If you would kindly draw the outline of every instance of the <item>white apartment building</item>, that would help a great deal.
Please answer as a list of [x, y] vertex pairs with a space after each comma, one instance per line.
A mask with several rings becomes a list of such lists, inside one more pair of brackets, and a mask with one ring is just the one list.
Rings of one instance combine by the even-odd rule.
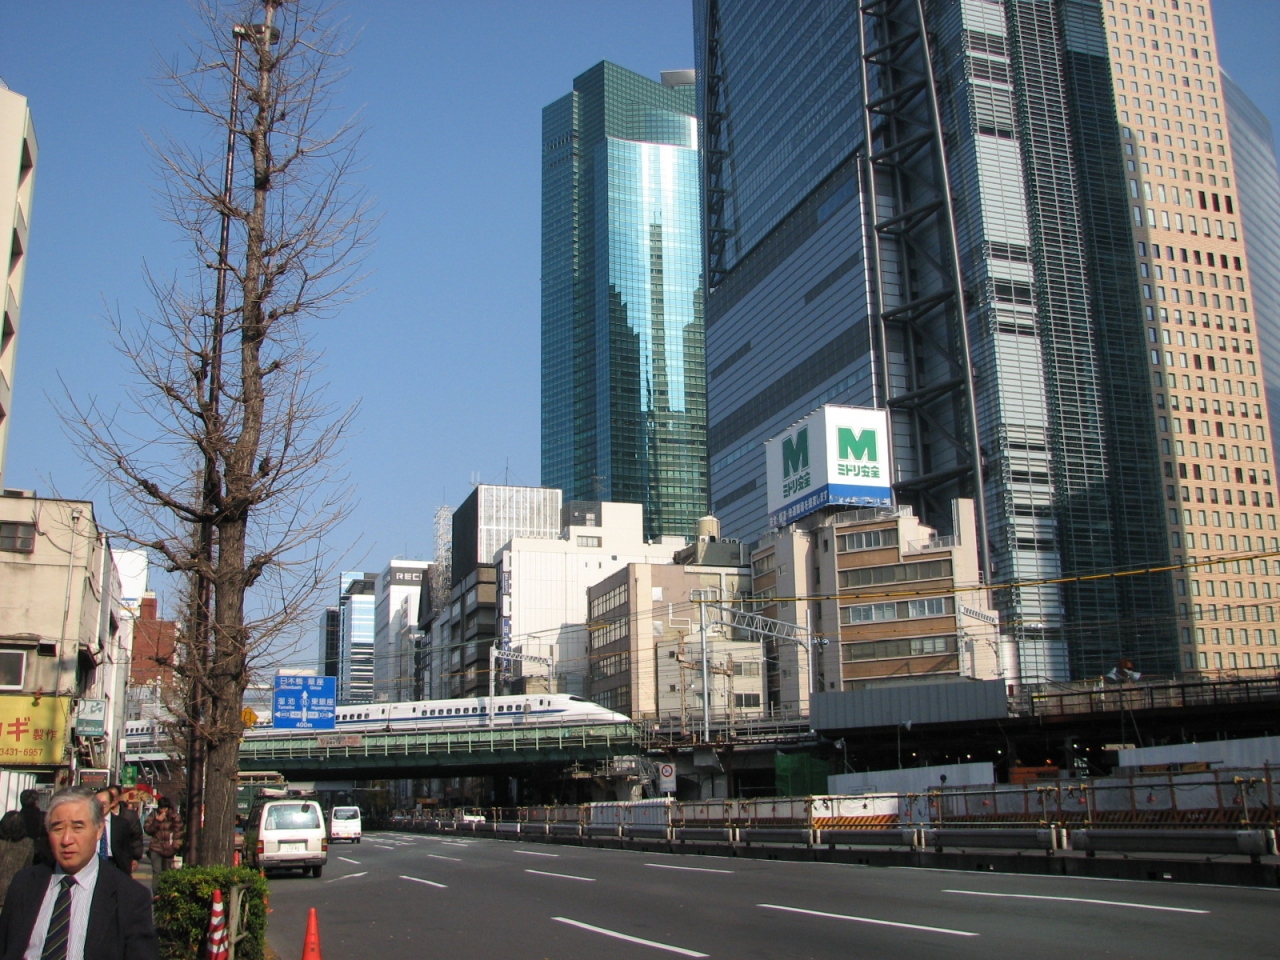
[[10, 90], [0, 80], [0, 256], [5, 282], [0, 288], [0, 429], [0, 489], [3, 481], [10, 412], [12, 407], [17, 335], [19, 328], [37, 150], [36, 139], [26, 98]]
[[[562, 510], [559, 539], [515, 537], [500, 548], [492, 559], [498, 568], [498, 632], [502, 645], [516, 652], [553, 659], [556, 691], [581, 695], [588, 671], [588, 588], [630, 564], [669, 564], [685, 543], [682, 537], [668, 535], [650, 543], [645, 540], [643, 510], [641, 504], [571, 500]], [[525, 678], [525, 689], [546, 689], [547, 668], [537, 663], [513, 661], [504, 677]]]
[[[3, 768], [31, 771], [47, 782], [66, 782], [80, 766], [118, 770], [120, 733], [125, 714], [125, 685], [131, 657], [121, 604], [121, 585], [106, 535], [97, 527], [91, 502], [40, 498], [26, 491], [7, 491], [0, 499], [0, 748]], [[87, 701], [98, 701], [93, 730], [77, 725], [76, 706], [85, 707]]]

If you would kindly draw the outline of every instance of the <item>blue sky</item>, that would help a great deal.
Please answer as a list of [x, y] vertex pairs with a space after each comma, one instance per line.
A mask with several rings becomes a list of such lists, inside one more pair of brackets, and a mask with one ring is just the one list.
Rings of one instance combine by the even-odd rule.
[[[341, 407], [360, 400], [361, 414], [345, 452], [360, 501], [334, 546], [353, 544], [342, 567], [380, 569], [392, 556], [431, 557], [431, 515], [440, 503], [458, 504], [472, 480], [538, 483], [540, 108], [569, 90], [574, 76], [604, 58], [655, 78], [660, 70], [693, 66], [692, 17], [689, 0], [381, 0], [344, 5], [351, 25], [361, 33], [341, 95], [344, 109], [361, 112], [367, 125], [363, 179], [382, 216], [365, 296], [317, 331], [326, 351], [330, 398]], [[123, 370], [101, 318], [109, 308], [129, 317], [147, 305], [141, 265], [165, 273], [181, 267], [184, 251], [172, 229], [158, 219], [146, 139], [177, 124], [150, 84], [160, 58], [174, 55], [193, 18], [180, 0], [73, 0], [24, 3], [0, 3], [0, 77], [31, 100], [40, 152], [5, 485], [76, 497], [97, 497], [88, 472], [62, 431], [53, 407], [62, 377], [78, 397], [96, 395], [107, 403], [120, 394]], [[1280, 48], [1280, 0], [1221, 0], [1216, 6], [1222, 63], [1271, 118], [1280, 116], [1275, 51]]]

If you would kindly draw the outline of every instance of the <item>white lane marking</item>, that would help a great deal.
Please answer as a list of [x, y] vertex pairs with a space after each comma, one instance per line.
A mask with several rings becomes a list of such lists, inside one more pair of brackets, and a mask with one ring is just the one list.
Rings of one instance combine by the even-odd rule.
[[440, 883], [420, 878], [404, 875], [400, 875], [400, 878], [403, 879], [439, 888], [446, 888], [447, 885]]
[[838, 914], [792, 907], [761, 903], [758, 907], [819, 917], [844, 920], [874, 925], [917, 930], [966, 937], [977, 937], [979, 933], [953, 929], [855, 916]]
[[650, 863], [645, 863], [646, 867], [697, 872], [707, 872], [721, 874], [731, 874], [735, 872], [731, 870], [710, 868], [681, 866], [677, 865]]
[[365, 871], [333, 878], [328, 881], [330, 883], [340, 880], [365, 876], [369, 872]]
[[1149, 910], [1203, 915], [1210, 914], [1210, 910], [1177, 907], [1087, 898], [974, 891], [953, 889], [943, 889], [943, 893], [985, 897], [1022, 899], [1061, 902], [1068, 902], [1123, 907]]
[[641, 938], [563, 917], [553, 917], [554, 920], [582, 929], [629, 942], [689, 957], [700, 958], [707, 958], [709, 954]]
[[576, 880], [586, 882], [596, 882], [596, 878], [590, 878], [572, 875], [548, 872], [526, 868], [525, 872], [528, 873], [552, 877]]
[[559, 854], [541, 852], [537, 851], [515, 850], [514, 852], [518, 854], [545, 857], [559, 857]]
[[434, 855], [428, 854], [427, 856], [430, 858], [458, 862], [464, 862], [459, 858], [440, 855]]
[[361, 862], [356, 860], [345, 857], [337, 857], [339, 859], [352, 864], [360, 865]]

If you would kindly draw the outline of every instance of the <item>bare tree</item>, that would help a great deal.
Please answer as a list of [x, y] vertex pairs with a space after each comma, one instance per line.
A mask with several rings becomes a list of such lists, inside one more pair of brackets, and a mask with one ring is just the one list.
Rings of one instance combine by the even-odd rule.
[[[232, 855], [243, 697], [256, 663], [310, 608], [324, 579], [323, 536], [346, 514], [350, 490], [334, 458], [354, 411], [333, 410], [323, 399], [317, 356], [310, 346], [309, 324], [334, 315], [351, 295], [372, 225], [363, 193], [351, 181], [359, 132], [351, 122], [331, 122], [333, 84], [342, 76], [342, 26], [306, 0], [209, 0], [199, 8], [202, 33], [161, 76], [168, 99], [196, 125], [192, 136], [153, 143], [168, 217], [189, 242], [191, 269], [164, 280], [148, 271], [155, 306], [135, 324], [113, 318], [116, 335], [134, 376], [128, 401], [109, 409], [94, 400], [69, 399], [65, 419], [105, 482], [124, 538], [147, 547], [188, 583], [189, 613], [179, 632], [180, 720], [191, 731], [188, 776], [203, 777], [203, 797], [193, 784], [196, 807], [203, 806], [203, 834], [189, 853], [199, 864], [230, 864]], [[189, 811], [189, 823], [199, 832], [200, 809]]]

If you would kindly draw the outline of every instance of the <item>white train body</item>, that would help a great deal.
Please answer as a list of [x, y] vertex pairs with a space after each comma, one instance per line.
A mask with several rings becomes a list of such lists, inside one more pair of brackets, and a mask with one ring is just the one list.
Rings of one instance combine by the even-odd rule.
[[[515, 727], [558, 727], [600, 724], [631, 724], [630, 718], [577, 696], [553, 694], [532, 694], [517, 696], [476, 697], [460, 699], [364, 704], [337, 707], [334, 732], [365, 733], [452, 731], [462, 730], [501, 729]], [[273, 729], [267, 716], [243, 733], [246, 739], [277, 738], [284, 736], [315, 736], [316, 730]]]

